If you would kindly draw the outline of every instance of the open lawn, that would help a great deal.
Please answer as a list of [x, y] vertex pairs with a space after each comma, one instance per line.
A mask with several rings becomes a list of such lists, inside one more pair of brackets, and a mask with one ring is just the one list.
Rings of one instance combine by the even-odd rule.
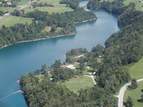
[[72, 9], [64, 6], [57, 6], [53, 7], [38, 7], [30, 9], [28, 8], [25, 9], [25, 12], [30, 12], [36, 10], [43, 11], [44, 12], [48, 12], [49, 14], [56, 13], [63, 13], [68, 11], [72, 11]]
[[[133, 90], [127, 90], [126, 95], [125, 93], [124, 102], [128, 97], [129, 96], [132, 98], [134, 105], [133, 107], [143, 107], [143, 103], [141, 103], [137, 101], [140, 97], [141, 93], [141, 89], [143, 89], [143, 82], [139, 82], [141, 83], [138, 83], [138, 88]], [[143, 78], [143, 57], [142, 59], [138, 61], [138, 62], [128, 66], [129, 68], [129, 74], [130, 74], [132, 78], [138, 79]]]
[[34, 0], [38, 3], [46, 3], [55, 5], [60, 3], [61, 0]]
[[62, 83], [62, 85], [64, 85], [70, 90], [76, 93], [78, 93], [79, 90], [84, 89], [90, 88], [94, 86], [94, 84], [91, 78], [86, 76], [79, 76], [75, 77], [69, 80]]
[[73, 11], [72, 10], [69, 6], [68, 8], [65, 4], [60, 4], [60, 0], [34, 0], [34, 2], [41, 3], [45, 3], [53, 5], [53, 7], [47, 6], [42, 7], [38, 7], [38, 6], [34, 8], [30, 8], [28, 7], [24, 9], [26, 13], [27, 12], [30, 12], [36, 10], [47, 12], [50, 14], [55, 13], [61, 13], [69, 11]]
[[134, 64], [129, 66], [129, 74], [130, 74], [132, 78], [138, 79], [143, 78], [143, 57], [141, 60]]
[[127, 6], [128, 5], [131, 3], [134, 3], [136, 7], [137, 10], [139, 10], [143, 11], [143, 0], [123, 0], [125, 5]]
[[138, 84], [138, 88], [133, 90], [128, 90], [125, 95], [125, 101], [128, 97], [129, 96], [132, 98], [134, 106], [132, 107], [143, 107], [143, 103], [138, 102], [137, 100], [140, 99], [141, 91], [143, 88], [143, 82], [141, 82]]
[[[42, 4], [46, 3], [54, 6], [52, 7], [48, 6], [44, 6], [42, 7], [38, 6], [34, 8], [32, 8], [30, 7], [28, 2], [30, 1], [28, 0], [19, 0], [18, 4], [17, 2], [17, 7], [19, 7], [19, 9], [23, 9], [26, 13], [29, 12], [36, 10], [47, 12], [50, 14], [55, 13], [61, 13], [69, 11], [73, 11], [72, 10], [71, 8], [66, 6], [66, 4], [60, 4], [60, 1], [62, 0], [33, 0], [33, 2], [40, 3], [44, 3]], [[7, 7], [0, 7], [0, 11], [3, 11], [4, 13], [9, 12], [13, 12], [11, 11], [15, 10], [15, 8]]]
[[32, 19], [31, 18], [27, 18], [14, 16], [7, 16], [3, 17], [0, 21], [0, 26], [1, 28], [4, 24], [6, 27], [9, 27], [19, 23], [23, 24], [27, 24], [25, 23], [29, 24], [32, 23]]
[[15, 8], [9, 7], [0, 7], [0, 11], [4, 12], [5, 13], [12, 12], [16, 9]]
[[29, 0], [18, 0], [18, 5], [22, 5], [26, 4]]

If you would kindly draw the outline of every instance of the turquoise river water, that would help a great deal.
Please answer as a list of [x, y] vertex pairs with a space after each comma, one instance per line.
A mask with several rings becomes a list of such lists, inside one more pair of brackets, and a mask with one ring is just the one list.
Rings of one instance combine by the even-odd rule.
[[95, 13], [97, 17], [98, 18], [96, 22], [86, 23], [79, 25], [76, 26], [77, 33], [75, 36], [71, 36], [65, 37], [55, 38], [44, 40], [34, 42], [24, 43], [14, 45], [1, 49], [0, 50], [0, 107], [27, 107], [24, 99], [22, 95], [18, 90], [19, 90], [19, 86], [17, 82], [16, 81], [23, 75], [29, 72], [31, 72], [39, 68], [43, 64], [48, 64], [50, 65], [57, 59], [64, 61], [66, 52], [74, 48], [86, 48], [89, 50], [98, 44], [104, 44], [105, 40], [114, 33], [118, 31], [119, 29], [117, 23], [117, 19], [113, 15], [109, 14], [106, 12], [101, 10], [96, 12]]

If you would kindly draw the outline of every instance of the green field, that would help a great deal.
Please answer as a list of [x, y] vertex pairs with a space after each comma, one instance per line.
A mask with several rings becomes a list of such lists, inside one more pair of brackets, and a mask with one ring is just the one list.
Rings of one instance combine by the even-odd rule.
[[125, 101], [128, 97], [129, 96], [132, 98], [134, 106], [132, 107], [143, 107], [143, 103], [138, 102], [137, 100], [140, 99], [141, 91], [143, 88], [143, 82], [141, 82], [138, 84], [138, 88], [133, 90], [128, 90], [125, 95]]
[[[141, 82], [138, 84], [138, 88], [133, 90], [127, 90], [126, 94], [125, 95], [125, 101], [128, 97], [129, 96], [132, 98], [134, 105], [133, 107], [143, 107], [143, 103], [141, 103], [137, 101], [140, 97], [141, 93], [141, 89], [143, 89], [143, 82]], [[128, 66], [129, 68], [129, 74], [131, 75], [131, 79], [132, 78], [138, 79], [143, 78], [143, 57], [142, 59], [138, 61], [138, 62]]]
[[17, 2], [18, 5], [22, 5], [26, 4], [29, 0], [18, 0], [18, 4]]
[[0, 11], [1, 11], [5, 13], [9, 12], [13, 12], [15, 9], [16, 8], [8, 7], [0, 7]]
[[56, 13], [63, 13], [68, 11], [72, 11], [72, 9], [64, 6], [57, 6], [53, 7], [38, 7], [30, 9], [28, 8], [25, 9], [25, 12], [30, 12], [36, 10], [43, 11], [44, 12], [48, 12], [49, 14]]
[[124, 0], [124, 3], [126, 6], [130, 4], [130, 3], [134, 3], [137, 10], [139, 10], [143, 11], [143, 0]]
[[56, 4], [60, 4], [58, 3], [62, 0], [34, 0], [38, 3], [46, 3], [55, 5]]
[[78, 93], [79, 90], [84, 89], [90, 88], [94, 86], [94, 84], [91, 78], [86, 76], [79, 76], [75, 77], [69, 80], [64, 82], [65, 83], [62, 83], [63, 86], [64, 84], [67, 88], [75, 93]]
[[27, 18], [14, 16], [6, 16], [4, 17], [0, 20], [0, 26], [1, 28], [4, 24], [6, 27], [9, 27], [19, 23], [22, 24], [27, 24], [25, 23], [30, 24], [32, 23], [32, 19], [31, 18]]
[[30, 12], [36, 10], [47, 12], [50, 14], [55, 13], [63, 13], [68, 11], [72, 11], [73, 10], [69, 7], [68, 7], [64, 4], [60, 4], [60, 0], [36, 0], [33, 2], [41, 3], [45, 3], [53, 5], [53, 7], [46, 6], [42, 7], [28, 8], [30, 7], [28, 7], [24, 9], [26, 13], [27, 12]]
[[[38, 7], [38, 6], [34, 8], [31, 8], [28, 2], [30, 0], [20, 0], [17, 2], [17, 6], [19, 9], [23, 9], [26, 13], [29, 12], [36, 10], [47, 12], [50, 14], [55, 13], [61, 13], [69, 11], [73, 11], [72, 10], [71, 8], [66, 6], [66, 4], [60, 4], [60, 1], [62, 0], [33, 0], [33, 2], [40, 3], [44, 3], [42, 4], [46, 3], [52, 5], [53, 5], [53, 7], [47, 6], [42, 7]], [[4, 13], [9, 12], [11, 12], [17, 8], [7, 7], [0, 7], [0, 10], [4, 12]]]
[[143, 78], [143, 57], [141, 60], [134, 64], [129, 66], [129, 73], [131, 76], [131, 77], [136, 79]]

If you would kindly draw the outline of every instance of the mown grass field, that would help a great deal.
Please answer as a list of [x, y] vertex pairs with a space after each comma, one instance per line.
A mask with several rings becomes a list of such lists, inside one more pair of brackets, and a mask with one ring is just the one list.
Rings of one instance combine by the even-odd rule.
[[[137, 101], [140, 97], [141, 93], [141, 91], [143, 88], [143, 82], [139, 82], [141, 83], [138, 83], [138, 88], [133, 90], [127, 90], [126, 95], [125, 93], [124, 101], [125, 99], [125, 102], [129, 95], [131, 98], [132, 98], [134, 106], [132, 107], [143, 107], [143, 103], [141, 103]], [[131, 75], [131, 79], [132, 78], [138, 79], [143, 78], [143, 57], [142, 59], [138, 61], [138, 62], [128, 66], [129, 68], [129, 74]]]
[[94, 84], [91, 78], [86, 76], [78, 76], [76, 77], [75, 77], [69, 80], [62, 83], [61, 84], [66, 86], [69, 90], [73, 91], [73, 92], [78, 94], [79, 90], [84, 89], [90, 88], [94, 86]]
[[25, 12], [30, 12], [36, 10], [43, 11], [44, 12], [48, 12], [49, 14], [58, 13], [63, 13], [68, 11], [72, 11], [72, 9], [64, 6], [57, 6], [53, 7], [38, 7], [30, 9], [28, 8], [25, 9]]
[[0, 11], [4, 12], [5, 13], [9, 12], [13, 12], [15, 8], [9, 7], [0, 7]]
[[[68, 11], [72, 11], [72, 9], [71, 8], [66, 6], [66, 4], [60, 4], [60, 1], [62, 0], [33, 0], [34, 2], [41, 3], [46, 3], [54, 6], [52, 7], [46, 6], [42, 7], [38, 7], [32, 8], [29, 7], [29, 2], [28, 4], [29, 0], [19, 0], [18, 4], [17, 2], [17, 7], [21, 8], [26, 12], [24, 13], [30, 12], [36, 10], [47, 12], [50, 14], [55, 13], [63, 13]], [[17, 8], [7, 7], [0, 7], [0, 10], [6, 13], [7, 12], [11, 12], [15, 10]]]
[[27, 18], [14, 16], [6, 16], [4, 17], [0, 20], [0, 26], [1, 28], [4, 24], [6, 27], [9, 27], [19, 23], [20, 24], [27, 24], [25, 23], [30, 24], [32, 23], [32, 19], [31, 18]]
[[46, 3], [55, 5], [56, 4], [60, 4], [58, 3], [62, 0], [35, 0], [36, 2], [41, 3]]
[[128, 97], [129, 95], [132, 99], [133, 103], [134, 106], [132, 107], [143, 107], [143, 103], [137, 101], [139, 98], [140, 100], [141, 92], [142, 88], [143, 90], [143, 82], [141, 82], [138, 84], [138, 88], [133, 90], [128, 90], [125, 95], [125, 101]]
[[143, 11], [143, 0], [124, 0], [124, 3], [126, 6], [130, 4], [130, 3], [134, 3], [137, 10], [139, 10]]
[[73, 10], [69, 7], [68, 7], [64, 4], [60, 4], [60, 1], [62, 0], [36, 0], [33, 2], [41, 3], [45, 3], [53, 5], [53, 7], [43, 6], [45, 7], [40, 7], [30, 8], [28, 7], [24, 9], [26, 13], [27, 12], [30, 12], [36, 10], [47, 12], [50, 14], [55, 13], [63, 13], [68, 11], [72, 11]]
[[22, 5], [26, 4], [29, 0], [18, 0], [18, 4], [17, 2], [18, 5]]
[[129, 74], [130, 74], [132, 78], [138, 79], [143, 78], [143, 58], [136, 63], [129, 66]]

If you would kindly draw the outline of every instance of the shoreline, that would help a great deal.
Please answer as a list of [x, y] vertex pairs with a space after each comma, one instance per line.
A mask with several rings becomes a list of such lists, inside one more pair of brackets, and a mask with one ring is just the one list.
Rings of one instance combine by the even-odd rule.
[[[26, 40], [18, 41], [14, 43], [8, 44], [1, 47], [0, 46], [0, 50], [7, 47], [17, 44], [25, 43], [32, 42], [40, 41], [48, 39], [57, 38], [63, 37], [66, 36], [72, 36], [76, 35], [76, 31], [74, 32], [72, 32], [68, 34], [64, 34], [58, 35], [57, 33], [57, 36], [51, 36], [53, 37], [49, 36], [38, 38], [33, 39], [29, 40]], [[86, 20], [80, 22], [74, 23], [78, 25], [79, 24], [86, 23], [90, 22], [95, 21], [97, 20], [97, 16], [96, 18], [94, 18]]]
[[89, 22], [96, 21], [97, 19], [97, 17], [93, 18], [79, 22], [74, 23], [76, 24], [81, 24]]
[[13, 45], [24, 43], [33, 42], [40, 41], [48, 39], [51, 39], [63, 37], [66, 36], [64, 37], [68, 36], [72, 36], [76, 35], [76, 32], [73, 32], [69, 34], [64, 34], [51, 37], [49, 36], [38, 38], [33, 39], [29, 40], [24, 40], [16, 42], [11, 44], [5, 45], [1, 47], [0, 46], [0, 50]]

